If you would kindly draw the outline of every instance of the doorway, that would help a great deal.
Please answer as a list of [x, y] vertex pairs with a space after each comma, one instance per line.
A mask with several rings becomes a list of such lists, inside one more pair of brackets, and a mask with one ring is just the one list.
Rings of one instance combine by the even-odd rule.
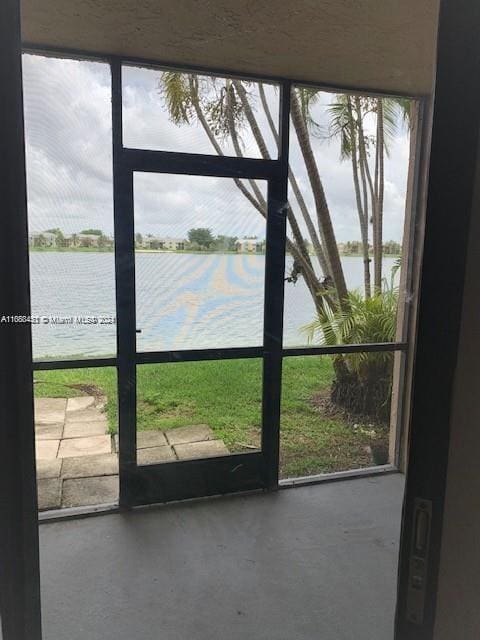
[[[250, 490], [272, 488], [278, 485], [278, 457], [282, 336], [283, 283], [286, 228], [286, 186], [285, 173], [287, 153], [289, 86], [280, 86], [280, 98], [283, 108], [278, 126], [283, 143], [278, 160], [204, 155], [181, 152], [129, 148], [123, 145], [122, 96], [122, 66], [116, 63], [112, 65], [115, 253], [116, 258], [120, 505], [127, 506]], [[144, 412], [144, 393], [139, 400], [139, 391], [152, 377], [184, 380], [181, 392], [187, 394], [195, 366], [200, 370], [217, 368], [218, 390], [206, 389], [203, 397], [227, 392], [229, 372], [242, 369], [252, 376], [252, 366], [259, 386], [257, 434], [252, 424], [251, 441], [234, 443], [227, 449], [228, 434], [220, 441], [207, 425], [199, 424], [195, 416], [179, 416], [172, 429], [155, 412], [155, 399], [150, 400], [150, 412]], [[215, 219], [225, 241], [236, 241], [219, 259], [206, 262], [189, 253], [182, 265], [169, 259], [184, 250], [185, 237], [162, 236], [154, 220], [148, 223], [143, 215], [140, 195], [145, 184], [158, 188], [158, 207], [166, 206], [160, 195], [167, 184], [181, 184], [183, 193], [203, 190], [209, 195], [203, 203], [207, 220], [201, 228], [196, 211], [185, 211], [193, 230], [209, 227], [208, 220]], [[265, 215], [260, 219], [261, 231], [244, 247], [238, 239], [249, 224], [235, 206], [237, 185], [242, 178], [259, 184], [266, 206]], [[242, 255], [244, 272], [235, 274], [226, 282], [222, 281], [224, 270], [233, 269], [230, 252]], [[168, 323], [158, 321], [160, 317], [176, 316], [178, 322], [168, 331]], [[206, 277], [216, 279], [215, 287], [204, 294]], [[242, 319], [247, 313], [251, 331], [246, 335]], [[201, 238], [197, 238], [198, 254], [203, 259]], [[251, 206], [252, 214], [258, 227], [258, 212]], [[155, 297], [162, 297], [162, 305], [151, 302]], [[239, 290], [246, 306], [238, 305]], [[172, 409], [179, 403], [171, 399]], [[155, 446], [144, 447], [145, 441]]]
[[[113, 100], [103, 112], [113, 149], [113, 225], [106, 229], [107, 215], [94, 224], [89, 208], [82, 210], [83, 227], [38, 223], [41, 237], [32, 238], [32, 266], [59, 258], [61, 266], [82, 260], [90, 270], [65, 268], [53, 278], [67, 288], [61, 304], [70, 304], [72, 290], [76, 309], [90, 311], [84, 292], [98, 293], [92, 314], [107, 298], [89, 284], [103, 263], [110, 264], [110, 282], [104, 281], [112, 302], [107, 312], [117, 323], [101, 327], [103, 338], [84, 325], [73, 357], [65, 358], [67, 342], [59, 335], [52, 358], [35, 357], [34, 369], [47, 405], [53, 388], [94, 391], [104, 415], [96, 417], [95, 442], [111, 440], [108, 459], [85, 458], [70, 485], [109, 485], [108, 499], [86, 495], [78, 506], [116, 503], [119, 455], [121, 504], [125, 506], [250, 489], [275, 489], [281, 484], [319, 481], [333, 473], [381, 472], [398, 467], [409, 344], [409, 319], [415, 287], [412, 277], [413, 222], [402, 210], [409, 180], [416, 174], [412, 155], [397, 183], [400, 197], [387, 201], [384, 218], [385, 238], [396, 237], [379, 249], [352, 238], [359, 232], [350, 164], [325, 142], [312, 122], [307, 142], [301, 140], [301, 122], [290, 116], [291, 100], [309, 100], [311, 121], [329, 123], [333, 109], [349, 103], [370, 119], [368, 133], [374, 137], [373, 111], [384, 98], [372, 97], [359, 102], [349, 94], [277, 80], [256, 80], [170, 69], [111, 58], [103, 62], [101, 75], [92, 65], [91, 73], [109, 88], [101, 94]], [[377, 332], [375, 323], [364, 331], [336, 332], [341, 313], [315, 321], [320, 299], [325, 313], [331, 313], [330, 294], [342, 280], [361, 308], [366, 290], [366, 270], [373, 282], [375, 264], [380, 267], [385, 286], [378, 312], [387, 316]], [[327, 203], [335, 201], [336, 175], [342, 175], [342, 194], [354, 209], [347, 231], [342, 231], [342, 211], [333, 203], [330, 213], [335, 241], [325, 241], [325, 216], [318, 216], [316, 199], [325, 184]], [[64, 474], [74, 463], [55, 456], [60, 480], [47, 478], [41, 485], [55, 486], [56, 504], [74, 506], [63, 499]], [[391, 155], [407, 157], [414, 134], [400, 124]], [[361, 395], [360, 370], [381, 371], [382, 385]], [[320, 185], [311, 180], [304, 157], [305, 144], [311, 144], [310, 158], [321, 171]], [[336, 385], [339, 363], [353, 374], [347, 388]], [[334, 257], [340, 263], [336, 285], [325, 276]], [[167, 90], [180, 97], [179, 112], [167, 100]], [[32, 277], [34, 303], [41, 298], [37, 280]], [[226, 122], [225, 104], [239, 120]], [[198, 94], [202, 101], [197, 111], [191, 97]], [[363, 251], [369, 252], [370, 269], [365, 269]], [[399, 104], [392, 99], [396, 119], [400, 122]], [[419, 104], [409, 100], [414, 120]], [[386, 162], [387, 176], [398, 169]], [[52, 208], [49, 220], [63, 215]], [[101, 480], [79, 481], [88, 474]], [[56, 295], [58, 286], [48, 286], [49, 293]]]

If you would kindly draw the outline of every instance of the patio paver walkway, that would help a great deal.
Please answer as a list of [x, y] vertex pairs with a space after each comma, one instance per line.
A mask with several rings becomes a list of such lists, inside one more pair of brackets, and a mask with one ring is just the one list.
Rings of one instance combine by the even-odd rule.
[[[45, 510], [113, 503], [118, 502], [118, 437], [108, 434], [108, 423], [104, 413], [105, 399], [91, 396], [82, 396], [73, 398], [35, 398], [35, 427], [39, 510]], [[156, 430], [141, 431], [137, 433], [137, 460], [139, 465], [144, 465], [196, 458], [228, 455], [229, 451], [223, 441], [216, 439], [210, 426], [201, 424], [180, 427], [166, 431]]]

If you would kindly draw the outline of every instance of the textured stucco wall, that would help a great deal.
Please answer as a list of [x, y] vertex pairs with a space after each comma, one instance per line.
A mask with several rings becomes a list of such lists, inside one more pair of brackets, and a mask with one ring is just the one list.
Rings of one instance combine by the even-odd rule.
[[161, 61], [229, 69], [235, 71], [283, 76], [344, 86], [368, 88], [417, 95], [431, 92], [439, 0], [115, 0], [22, 0], [23, 38], [25, 42], [149, 58]]

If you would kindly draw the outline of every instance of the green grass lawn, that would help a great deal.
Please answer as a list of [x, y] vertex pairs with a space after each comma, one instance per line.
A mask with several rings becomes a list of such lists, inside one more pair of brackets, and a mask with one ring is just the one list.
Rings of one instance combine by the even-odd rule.
[[[196, 424], [208, 424], [231, 451], [248, 451], [260, 445], [262, 362], [256, 359], [145, 365], [137, 368], [137, 416], [139, 429], [164, 429]], [[331, 359], [327, 357], [310, 357], [286, 357], [283, 368], [281, 435], [281, 476], [288, 477], [354, 468], [371, 464], [370, 457], [365, 448], [373, 442], [384, 442], [388, 436], [385, 429], [359, 423], [339, 413], [326, 411], [321, 399], [327, 397], [333, 374]], [[35, 372], [35, 396], [67, 397], [88, 394], [106, 395], [107, 400], [106, 410], [111, 431], [116, 432], [117, 408], [116, 372], [114, 368], [63, 370]]]

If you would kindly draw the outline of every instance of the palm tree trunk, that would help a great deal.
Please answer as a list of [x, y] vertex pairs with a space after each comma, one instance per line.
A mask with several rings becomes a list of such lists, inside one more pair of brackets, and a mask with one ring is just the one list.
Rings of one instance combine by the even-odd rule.
[[369, 253], [368, 230], [368, 211], [364, 210], [360, 188], [358, 169], [357, 142], [357, 129], [353, 114], [352, 106], [350, 97], [348, 97], [347, 102], [350, 129], [351, 147], [351, 155], [352, 169], [354, 184], [357, 208], [359, 219], [362, 242], [362, 253], [364, 269], [364, 282], [365, 298], [371, 298], [370, 258]]
[[291, 114], [313, 194], [317, 213], [318, 225], [324, 250], [331, 269], [331, 276], [335, 286], [339, 303], [342, 308], [346, 304], [347, 296], [347, 289], [327, 202], [311, 145], [308, 132], [295, 91], [291, 93]]
[[[189, 79], [193, 105], [197, 116], [210, 142], [218, 155], [223, 156], [224, 153], [204, 115], [198, 100], [192, 77], [189, 78]], [[258, 211], [266, 218], [267, 212], [265, 202], [259, 201], [250, 193], [240, 179], [234, 178], [234, 183], [241, 192]]]
[[378, 151], [379, 165], [378, 170], [379, 174], [378, 187], [378, 193], [376, 211], [377, 224], [376, 225], [378, 253], [379, 260], [374, 264], [375, 273], [374, 278], [375, 284], [375, 288], [378, 292], [381, 291], [382, 275], [383, 223], [384, 189], [384, 155], [385, 151], [384, 130], [383, 102], [380, 97], [377, 101], [377, 138], [376, 142]]
[[[370, 265], [370, 257], [369, 234], [368, 232], [369, 228], [370, 213], [369, 208], [367, 184], [365, 165], [365, 160], [360, 154], [360, 159], [359, 163], [362, 188], [364, 203], [364, 220], [361, 226], [362, 246], [362, 251], [364, 263]], [[368, 284], [368, 289], [366, 286], [366, 297], [371, 297], [371, 288], [370, 267], [368, 267], [368, 274], [367, 278]], [[373, 220], [373, 213], [372, 215], [372, 222]]]
[[[241, 101], [246, 117], [251, 129], [256, 142], [261, 154], [264, 159], [270, 159], [270, 155], [264, 138], [256, 119], [248, 99], [247, 93], [240, 81], [231, 81], [234, 86]], [[302, 254], [304, 261], [312, 268], [310, 256], [299, 225], [292, 209], [289, 203], [287, 203], [287, 218], [291, 228], [295, 243]]]
[[[323, 274], [325, 276], [329, 275], [330, 271], [325, 254], [321, 246], [320, 241], [298, 183], [290, 166], [289, 167], [289, 179], [291, 187], [298, 204], [304, 220], [318, 261]], [[260, 83], [259, 88], [260, 96], [262, 104], [269, 126], [278, 148], [279, 144], [279, 136], [273, 120], [262, 83]]]
[[234, 79], [233, 84], [242, 103], [245, 113], [245, 115], [250, 126], [256, 142], [259, 148], [262, 158], [266, 159], [270, 159], [270, 155], [264, 138], [259, 127], [250, 105], [246, 91], [241, 82]]
[[[374, 263], [374, 289], [376, 293], [381, 292], [382, 270], [382, 260], [383, 256], [382, 247], [383, 190], [384, 189], [383, 166], [383, 151], [384, 147], [383, 124], [383, 110], [382, 113], [380, 130], [378, 125], [379, 121], [378, 116], [377, 117], [376, 151], [375, 168], [375, 184], [372, 179], [366, 151], [365, 136], [363, 128], [363, 118], [361, 112], [361, 106], [360, 99], [357, 97], [357, 107], [361, 121], [359, 131], [359, 146], [361, 153], [361, 160], [370, 191], [372, 203], [371, 210]], [[381, 104], [381, 98], [376, 102]], [[379, 171], [382, 174], [379, 180]], [[381, 146], [379, 143], [379, 137], [381, 140]]]
[[[368, 203], [365, 210], [367, 243], [367, 253], [369, 256], [368, 247], [368, 227], [370, 218], [372, 222], [373, 265], [377, 265], [379, 260], [381, 265], [382, 255], [379, 250], [377, 240], [377, 201], [375, 195], [375, 190], [372, 179], [368, 162], [367, 149], [365, 142], [365, 134], [363, 126], [363, 119], [361, 99], [357, 96], [355, 100], [358, 120], [358, 144], [359, 150], [360, 170], [362, 177], [365, 201], [367, 203], [367, 197], [366, 184], [370, 188], [371, 211], [368, 210]], [[374, 280], [374, 290], [377, 291], [375, 284], [375, 277]]]
[[[311, 294], [317, 314], [321, 311], [323, 296], [328, 300], [326, 287], [319, 281], [313, 269], [312, 264], [297, 222], [290, 207], [288, 207], [287, 214], [288, 218], [296, 243], [287, 238], [286, 243], [287, 249], [292, 255], [301, 268], [302, 275], [307, 286]], [[223, 151], [206, 119], [196, 95], [195, 88], [190, 78], [190, 87], [192, 94], [192, 102], [197, 116], [202, 127], [206, 133], [209, 140], [218, 155], [224, 155]], [[236, 185], [242, 193], [260, 213], [265, 219], [267, 215], [267, 206], [265, 201], [260, 201], [251, 194], [242, 182], [238, 179], [233, 179]], [[256, 122], [252, 113], [250, 118], [255, 126]], [[261, 134], [257, 124], [258, 133]]]
[[317, 314], [320, 315], [323, 310], [323, 301], [326, 300], [333, 309], [335, 306], [328, 293], [328, 289], [319, 281], [312, 267], [306, 263], [302, 254], [298, 247], [289, 239], [287, 237], [287, 250], [291, 253], [293, 258], [299, 265], [305, 282], [311, 294]]
[[[227, 83], [227, 117], [229, 130], [234, 147], [235, 152], [238, 157], [243, 157], [243, 153], [238, 139], [233, 112], [231, 108], [231, 103], [233, 87]], [[248, 181], [256, 198], [265, 210], [267, 209], [267, 203], [259, 187], [254, 179], [249, 179]]]

